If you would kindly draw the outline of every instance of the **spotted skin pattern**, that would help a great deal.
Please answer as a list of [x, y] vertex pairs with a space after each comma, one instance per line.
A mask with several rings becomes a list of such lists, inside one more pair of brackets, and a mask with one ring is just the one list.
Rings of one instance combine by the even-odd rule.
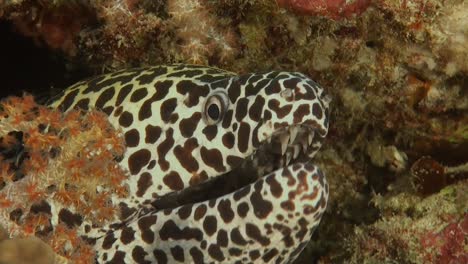
[[[122, 130], [127, 148], [120, 165], [129, 172], [129, 197], [125, 199], [113, 198], [113, 202], [120, 205], [122, 216], [109, 226], [95, 231], [89, 225], [81, 232], [93, 241], [99, 263], [250, 263], [291, 263], [307, 244], [326, 207], [328, 196], [328, 185], [321, 171], [308, 161], [289, 161], [294, 152], [303, 151], [310, 159], [317, 152], [328, 130], [328, 100], [322, 88], [303, 74], [287, 72], [270, 72], [240, 75], [214, 68], [190, 65], [170, 65], [127, 70], [100, 76], [78, 83], [66, 90], [62, 96], [50, 105], [66, 111], [75, 108], [85, 109], [98, 108], [105, 112], [113, 126]], [[286, 134], [292, 141], [279, 153], [288, 159], [277, 170], [269, 170], [266, 175], [235, 191], [213, 199], [162, 210], [155, 209], [151, 204], [167, 194], [182, 191], [234, 170], [274, 138], [284, 138]], [[309, 140], [295, 145], [293, 129]]]

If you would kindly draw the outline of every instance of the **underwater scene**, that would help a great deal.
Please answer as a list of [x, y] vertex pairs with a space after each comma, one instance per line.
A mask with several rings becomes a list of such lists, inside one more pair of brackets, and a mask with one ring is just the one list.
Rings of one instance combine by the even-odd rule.
[[240, 263], [463, 264], [468, 263], [468, 2], [461, 0], [130, 0], [62, 1], [0, 0], [0, 171], [0, 264], [117, 263]]

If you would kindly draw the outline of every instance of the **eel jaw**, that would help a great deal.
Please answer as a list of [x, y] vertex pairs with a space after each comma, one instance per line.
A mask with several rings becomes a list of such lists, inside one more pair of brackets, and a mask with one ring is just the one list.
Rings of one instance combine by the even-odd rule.
[[271, 163], [275, 167], [265, 173], [268, 173], [281, 167], [285, 167], [292, 163], [300, 161], [304, 162], [313, 157], [321, 145], [321, 142], [317, 136], [313, 127], [299, 124], [300, 125], [292, 125], [285, 128], [281, 128], [274, 132], [272, 136], [266, 139], [266, 143], [261, 146], [251, 158], [260, 157], [259, 152], [268, 155], [275, 160]]
[[158, 210], [173, 208], [186, 204], [196, 203], [218, 198], [226, 194], [231, 193], [243, 187], [256, 181], [269, 173], [297, 162], [307, 162], [317, 152], [321, 145], [321, 141], [314, 128], [306, 125], [292, 125], [276, 130], [271, 136], [264, 140], [254, 153], [245, 159], [241, 165], [228, 172], [195, 186], [192, 186], [180, 191], [170, 193], [160, 197], [151, 203]]

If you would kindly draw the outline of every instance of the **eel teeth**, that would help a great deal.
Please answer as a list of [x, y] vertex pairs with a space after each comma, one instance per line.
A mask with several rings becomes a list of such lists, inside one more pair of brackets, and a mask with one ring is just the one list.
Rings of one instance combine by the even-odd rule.
[[299, 129], [293, 126], [294, 127], [290, 127], [289, 130], [290, 137], [289, 140], [290, 143], [293, 143], [296, 138]]
[[303, 153], [307, 153], [308, 145], [307, 140], [304, 138], [302, 138], [300, 142], [302, 146]]
[[308, 145], [312, 145], [311, 144], [313, 140], [314, 136], [313, 132], [312, 132], [308, 134]]
[[299, 156], [300, 150], [300, 149], [299, 145], [294, 145], [294, 153], [293, 158], [295, 159]]
[[286, 159], [286, 164], [285, 165], [291, 164], [290, 163], [292, 156], [292, 154], [289, 150], [286, 154], [286, 158], [285, 161]]
[[284, 155], [286, 152], [289, 140], [289, 136], [286, 132], [285, 134], [281, 134], [280, 137], [281, 151], [281, 155]]

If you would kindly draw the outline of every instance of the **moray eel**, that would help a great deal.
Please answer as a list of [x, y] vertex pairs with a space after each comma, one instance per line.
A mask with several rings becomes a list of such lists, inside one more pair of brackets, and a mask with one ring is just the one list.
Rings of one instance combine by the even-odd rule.
[[[123, 200], [113, 199], [122, 209], [123, 219], [99, 230], [94, 230], [89, 223], [81, 232], [86, 238], [92, 238], [97, 254], [96, 262], [101, 263], [289, 263], [293, 261], [304, 248], [318, 224], [327, 205], [328, 185], [322, 171], [309, 161], [319, 149], [328, 129], [329, 98], [321, 87], [302, 73], [277, 71], [240, 75], [214, 68], [190, 65], [169, 65], [126, 70], [96, 77], [71, 86], [51, 105], [65, 111], [75, 108], [86, 109], [97, 108], [105, 112], [113, 126], [122, 130], [127, 149], [120, 165], [128, 171], [129, 197]], [[204, 197], [196, 194], [214, 192], [211, 196]], [[219, 185], [208, 185], [217, 180]]]

